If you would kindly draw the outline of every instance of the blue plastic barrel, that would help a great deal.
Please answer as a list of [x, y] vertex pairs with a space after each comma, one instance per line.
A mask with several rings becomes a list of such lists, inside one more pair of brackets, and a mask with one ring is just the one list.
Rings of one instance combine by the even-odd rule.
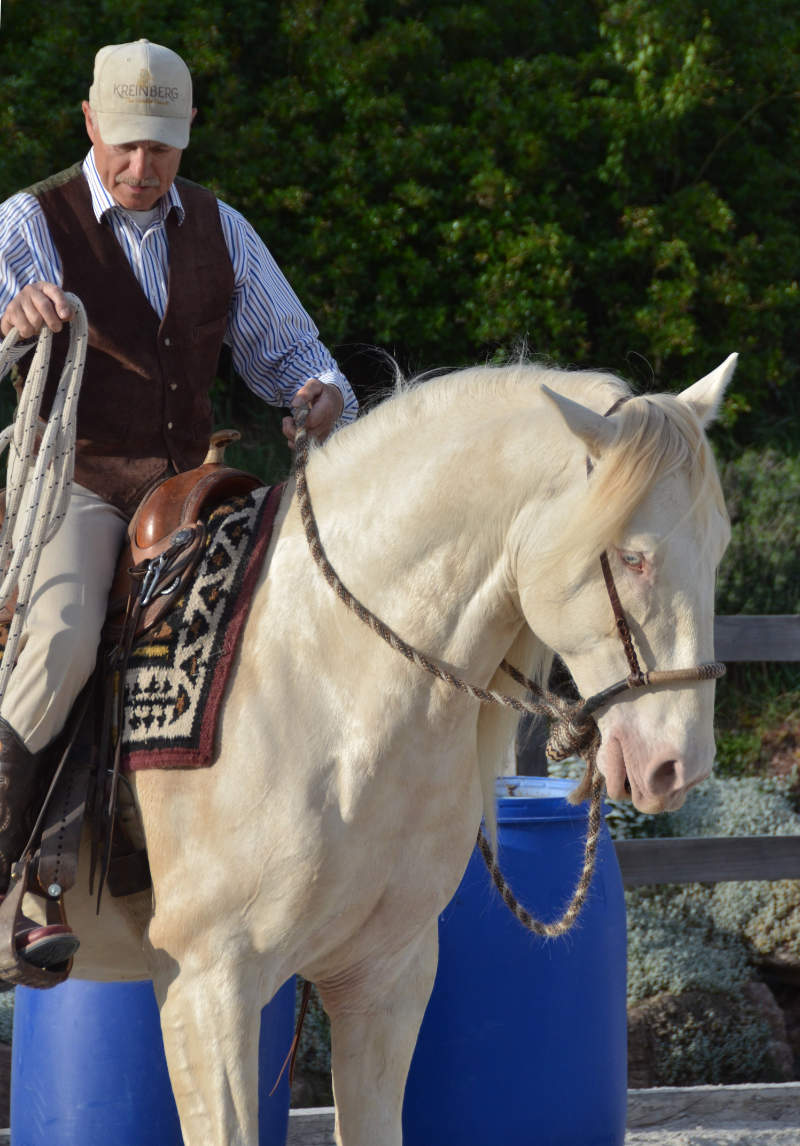
[[[16, 990], [12, 1052], [11, 1103], [11, 1133], [14, 1146], [182, 1146], [182, 1138], [166, 1065], [156, 1002], [151, 982], [115, 983], [70, 980], [46, 992], [20, 987]], [[274, 1095], [269, 1097], [293, 1037], [295, 981], [292, 977], [262, 1012], [259, 1054], [260, 1097], [259, 1108], [259, 1146], [285, 1146], [289, 1113], [289, 1083], [286, 1074]]]
[[[457, 893], [440, 918], [438, 972], [409, 1075], [404, 1104], [404, 1146], [622, 1146], [625, 1134], [627, 1086], [626, 925], [622, 880], [613, 844], [604, 824], [598, 851], [597, 868], [588, 900], [574, 928], [560, 939], [546, 940], [528, 933], [501, 902], [476, 848]], [[516, 896], [535, 916], [548, 922], [560, 917], [582, 869], [587, 806], [570, 806], [565, 799], [574, 781], [511, 776], [498, 783], [499, 865]]]

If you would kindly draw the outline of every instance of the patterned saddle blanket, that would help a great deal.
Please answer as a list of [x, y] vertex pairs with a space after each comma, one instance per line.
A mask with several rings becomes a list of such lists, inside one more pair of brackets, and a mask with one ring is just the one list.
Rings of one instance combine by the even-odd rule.
[[126, 771], [154, 768], [194, 768], [212, 765], [216, 751], [216, 731], [221, 702], [232, 669], [240, 637], [272, 533], [274, 521], [284, 486], [261, 487], [249, 494], [218, 505], [208, 517], [204, 553], [191, 584], [166, 617], [133, 647], [123, 674], [125, 717], [122, 733], [121, 768]]

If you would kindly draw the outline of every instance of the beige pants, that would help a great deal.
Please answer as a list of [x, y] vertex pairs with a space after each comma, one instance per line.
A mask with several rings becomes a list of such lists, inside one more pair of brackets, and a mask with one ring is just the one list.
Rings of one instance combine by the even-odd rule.
[[98, 643], [105, 616], [107, 600], [127, 523], [120, 511], [84, 487], [75, 484], [66, 516], [54, 538], [44, 547], [32, 589], [29, 612], [21, 640], [17, 663], [12, 673], [0, 709], [0, 714], [15, 730], [30, 751], [36, 752], [47, 746], [64, 726], [74, 701], [88, 679], [95, 664]]

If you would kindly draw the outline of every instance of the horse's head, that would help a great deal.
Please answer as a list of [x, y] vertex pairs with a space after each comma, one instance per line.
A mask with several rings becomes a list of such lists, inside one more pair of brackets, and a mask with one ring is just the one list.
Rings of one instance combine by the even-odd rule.
[[[563, 444], [570, 457], [562, 496], [554, 498], [555, 513], [561, 515], [560, 541], [545, 559], [548, 608], [542, 609], [541, 586], [519, 580], [520, 600], [533, 630], [565, 660], [584, 698], [625, 677], [629, 670], [598, 556], [604, 550], [643, 670], [683, 669], [714, 660], [713, 624], [715, 571], [727, 543], [729, 528], [715, 466], [703, 429], [714, 416], [736, 363], [733, 355], [722, 366], [678, 396], [632, 397], [608, 417], [551, 390], [547, 391], [569, 433]], [[632, 797], [636, 806], [647, 813], [679, 808], [688, 790], [707, 776], [713, 764], [713, 680], [700, 683], [631, 690], [600, 711], [596, 716], [603, 738], [597, 760], [612, 798]]]

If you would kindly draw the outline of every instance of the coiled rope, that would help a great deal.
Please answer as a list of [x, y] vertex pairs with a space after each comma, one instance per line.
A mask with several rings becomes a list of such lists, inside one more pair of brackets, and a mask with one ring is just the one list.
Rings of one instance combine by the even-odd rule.
[[494, 703], [522, 712], [545, 716], [553, 722], [547, 742], [547, 755], [557, 761], [575, 753], [585, 759], [586, 771], [576, 794], [576, 801], [589, 798], [590, 804], [582, 870], [571, 899], [560, 919], [549, 923], [535, 919], [518, 901], [503, 876], [489, 842], [481, 828], [478, 833], [478, 847], [495, 885], [503, 900], [522, 925], [535, 934], [550, 938], [562, 935], [572, 927], [585, 901], [592, 881], [602, 820], [602, 796], [604, 781], [595, 763], [600, 741], [599, 729], [593, 718], [585, 713], [582, 701], [570, 702], [542, 688], [503, 660], [501, 667], [529, 692], [529, 698], [522, 699], [469, 684], [412, 647], [358, 600], [342, 582], [326, 555], [319, 533], [306, 479], [309, 444], [305, 423], [309, 407], [301, 407], [294, 412], [296, 424], [295, 455], [296, 490], [301, 517], [311, 554], [326, 581], [346, 607], [392, 648], [423, 670], [482, 703]]
[[[17, 597], [0, 670], [0, 702], [4, 694], [14, 664], [29, 605], [30, 593], [43, 547], [57, 533], [66, 513], [73, 481], [78, 399], [88, 343], [88, 325], [84, 306], [74, 294], [65, 295], [75, 315], [69, 325], [69, 349], [46, 424], [39, 419], [46, 384], [52, 345], [52, 333], [45, 325], [40, 332], [13, 424], [0, 433], [0, 453], [9, 448], [5, 516], [0, 534], [0, 569], [5, 570], [0, 587], [0, 608], [8, 608], [16, 591]], [[18, 331], [13, 328], [0, 345], [0, 379], [10, 367], [10, 352], [18, 340]]]

